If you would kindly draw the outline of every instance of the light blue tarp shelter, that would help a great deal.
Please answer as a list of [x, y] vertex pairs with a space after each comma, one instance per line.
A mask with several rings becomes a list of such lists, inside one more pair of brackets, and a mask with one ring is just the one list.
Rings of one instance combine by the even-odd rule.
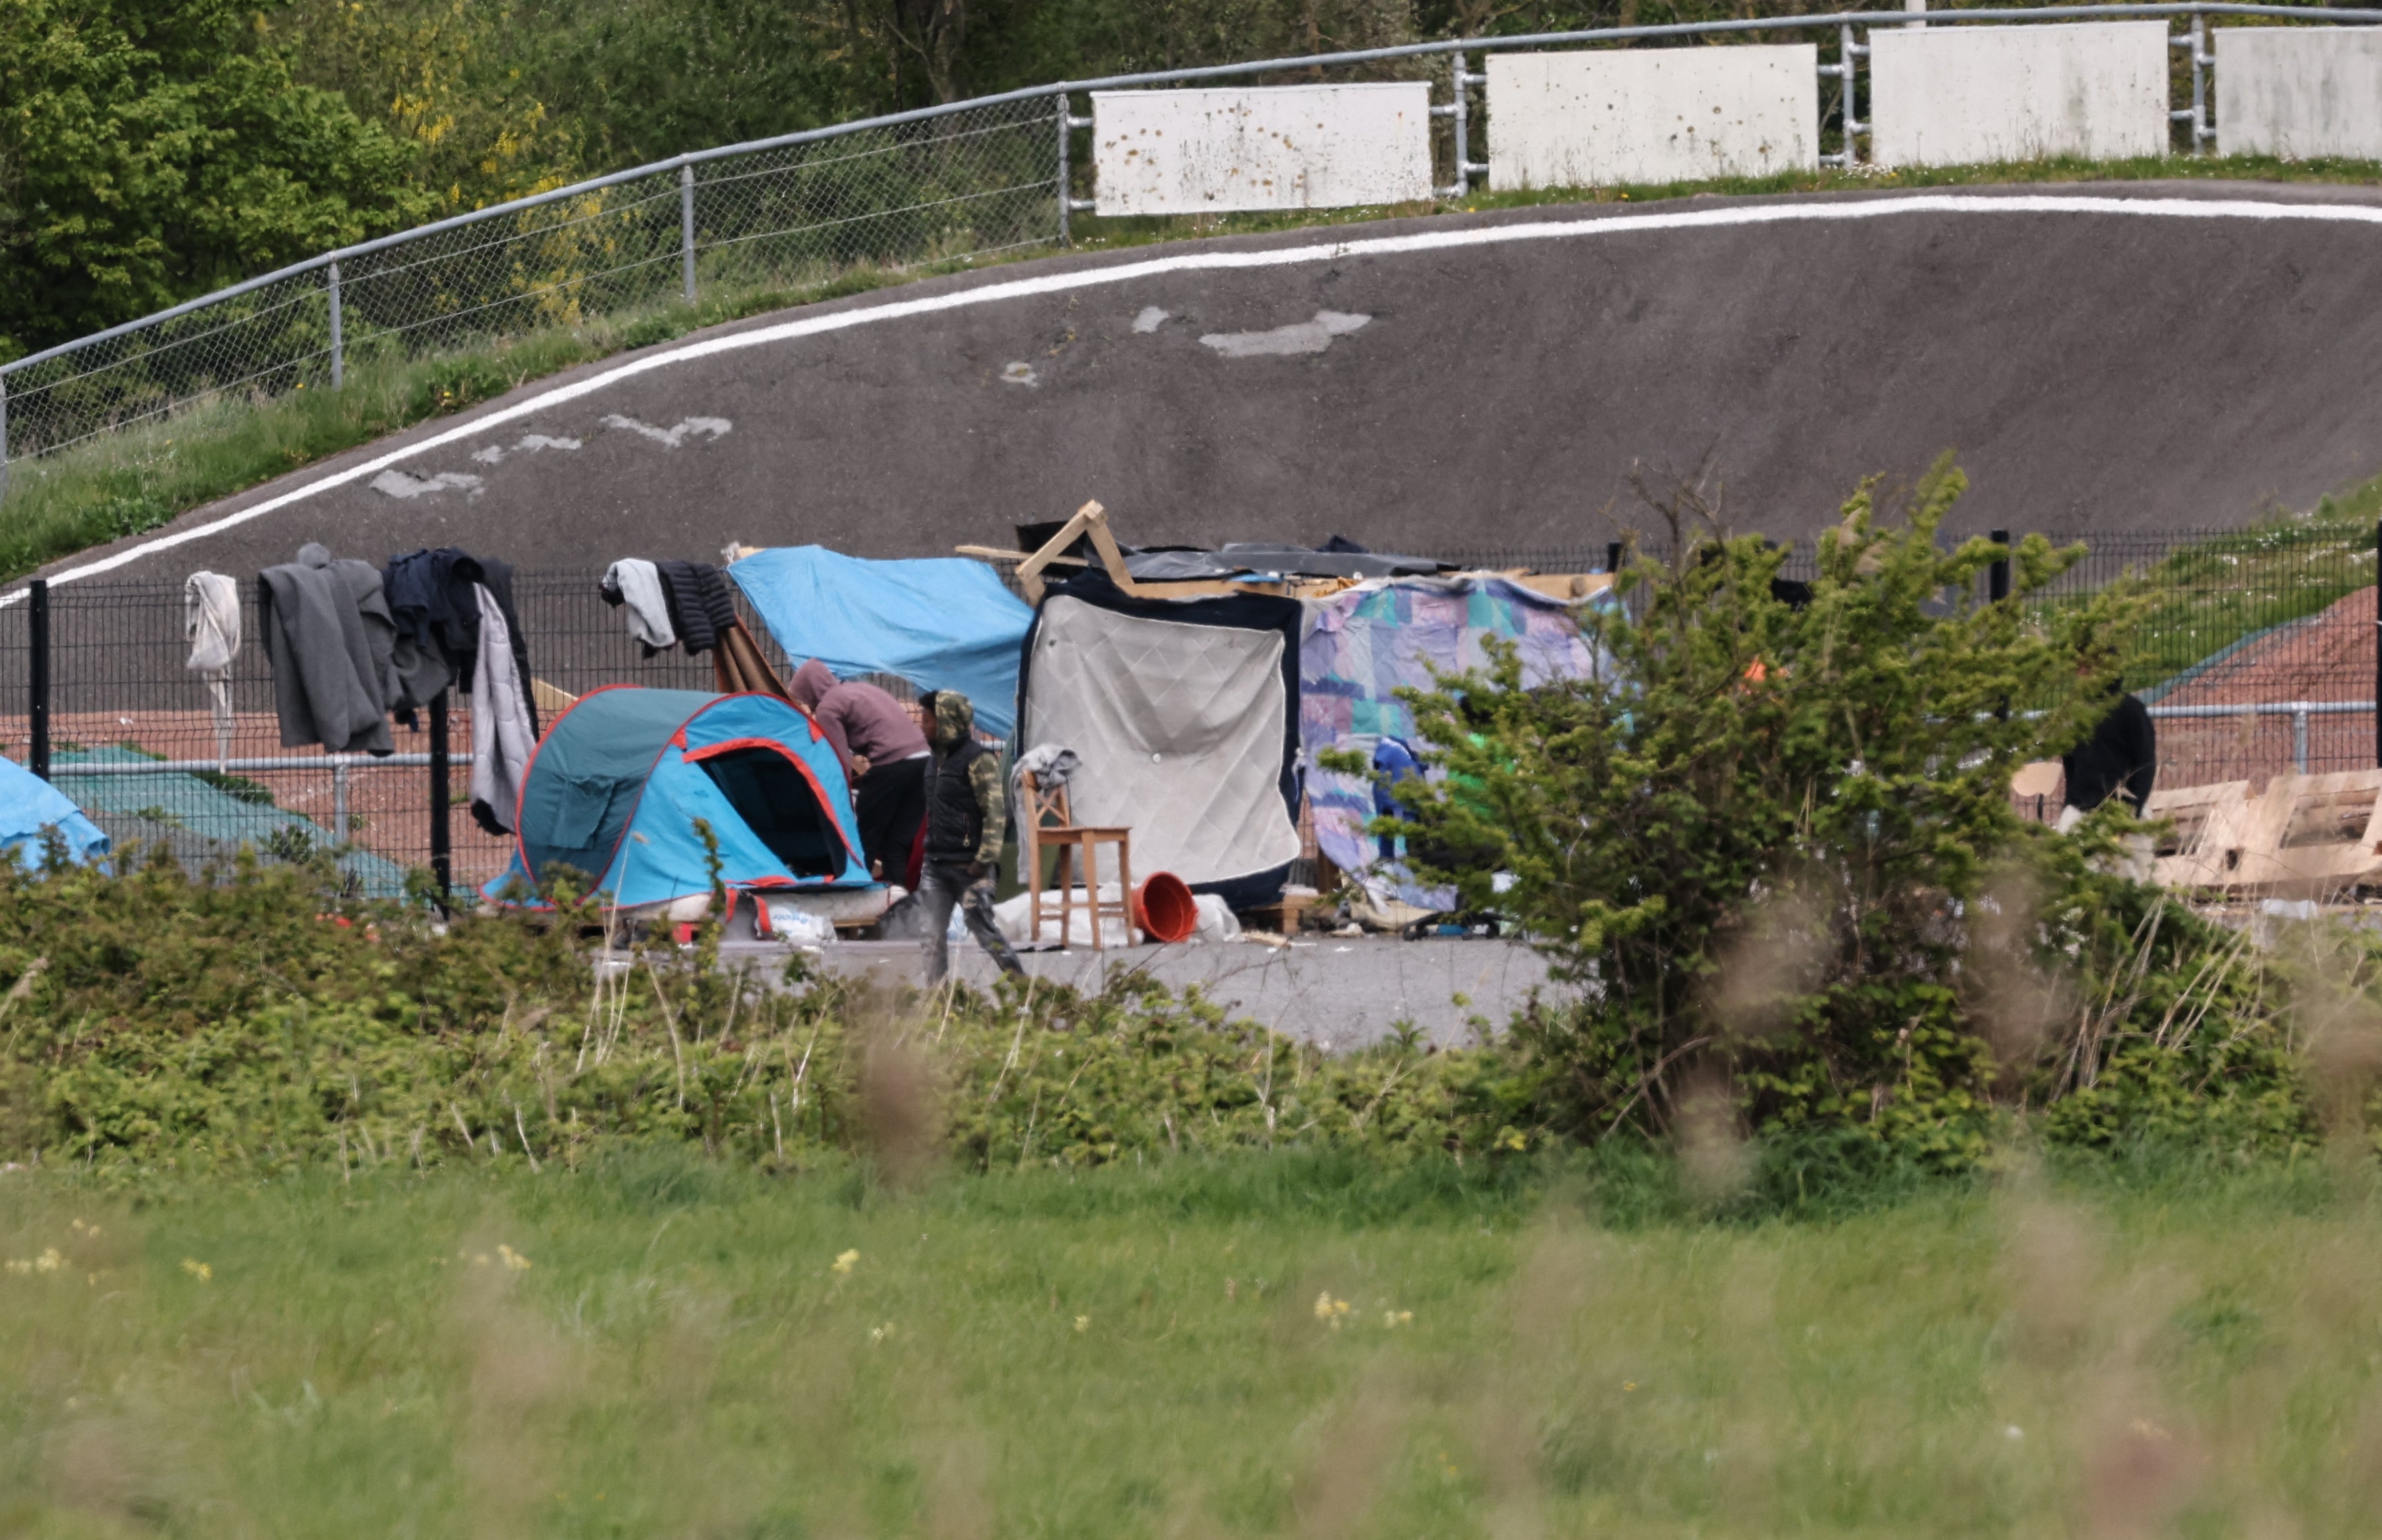
[[718, 845], [721, 883], [733, 892], [870, 886], [847, 783], [833, 747], [806, 715], [782, 699], [756, 694], [720, 695], [616, 685], [586, 694], [556, 720], [541, 740], [524, 776], [513, 869], [483, 890], [493, 898], [525, 873], [544, 876], [556, 862], [576, 868], [619, 905], [632, 907], [710, 892], [707, 853], [695, 824], [706, 823]]
[[96, 862], [109, 854], [109, 838], [70, 799], [20, 764], [0, 758], [0, 849], [6, 849], [21, 866], [37, 868], [44, 857], [44, 828], [55, 828], [70, 859], [80, 862]]
[[1031, 608], [1006, 589], [990, 567], [968, 558], [870, 560], [847, 556], [817, 545], [768, 549], [743, 558], [727, 569], [785, 652], [797, 664], [816, 657], [841, 678], [866, 673], [893, 674], [923, 691], [955, 690], [970, 698], [978, 727], [1004, 738], [1013, 731], [1022, 643], [1034, 617]]

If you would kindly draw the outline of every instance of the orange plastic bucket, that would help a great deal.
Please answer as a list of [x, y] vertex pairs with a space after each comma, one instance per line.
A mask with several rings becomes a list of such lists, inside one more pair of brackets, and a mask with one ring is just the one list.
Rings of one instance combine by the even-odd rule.
[[1185, 881], [1169, 872], [1151, 874], [1135, 893], [1134, 909], [1136, 923], [1153, 940], [1163, 943], [1175, 943], [1187, 939], [1197, 927], [1197, 909], [1194, 896]]

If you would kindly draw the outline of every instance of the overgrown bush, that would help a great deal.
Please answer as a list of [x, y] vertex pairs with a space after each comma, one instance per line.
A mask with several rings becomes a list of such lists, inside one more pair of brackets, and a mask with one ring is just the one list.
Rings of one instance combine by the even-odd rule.
[[598, 914], [570, 902], [550, 923], [484, 915], [436, 927], [424, 909], [330, 902], [320, 870], [248, 862], [195, 877], [161, 855], [116, 876], [78, 869], [34, 876], [0, 867], [0, 1158], [43, 1164], [255, 1175], [328, 1160], [361, 1166], [492, 1160], [572, 1164], [592, 1153], [639, 1143], [694, 1144], [723, 1158], [785, 1166], [840, 1150], [905, 1163], [952, 1156], [968, 1167], [1093, 1164], [1162, 1151], [1340, 1147], [1394, 1159], [1427, 1153], [1491, 1156], [1528, 1147], [1518, 1096], [1496, 1051], [1434, 1052], [1406, 1042], [1336, 1057], [1226, 1017], [1214, 1003], [1143, 982], [1089, 997], [1042, 984], [927, 997], [809, 973], [802, 959], [775, 977], [723, 967], [713, 935], [691, 949], [600, 954]]
[[1394, 822], [1430, 874], [1516, 920], [1584, 992], [1578, 1005], [1531, 1011], [1516, 1031], [1547, 1126], [1578, 1138], [1637, 1131], [1686, 1137], [1716, 1118], [1766, 1130], [1854, 1127], [1925, 1161], [1959, 1166], [1981, 1156], [2003, 1115], [2043, 1110], [2054, 1136], [2086, 1143], [2183, 1135], [2258, 1147], [2305, 1142], [2311, 1127], [2274, 971], [2241, 940], [2121, 874], [2123, 817], [2111, 811], [2072, 839], [2020, 820], [2007, 790], [2014, 769], [2078, 743], [2109, 703], [2132, 604], [2123, 586], [2057, 608], [2026, 604], [2079, 556], [2032, 536], [2012, 553], [2012, 597], [1983, 602], [1979, 579], [2001, 552], [1982, 539], [1940, 550], [1936, 536], [1965, 483], [1947, 458], [1889, 511], [1866, 483], [1823, 538], [1807, 603], [1776, 585], [1785, 555], [1756, 536], [1732, 536], [1693, 486], [1662, 500], [1661, 556], [1640, 544], [1614, 605], [1583, 612], [1606, 666], [1597, 678], [1524, 690], [1517, 658], [1409, 697], [1442, 777], [1401, 788], [1410, 818]]

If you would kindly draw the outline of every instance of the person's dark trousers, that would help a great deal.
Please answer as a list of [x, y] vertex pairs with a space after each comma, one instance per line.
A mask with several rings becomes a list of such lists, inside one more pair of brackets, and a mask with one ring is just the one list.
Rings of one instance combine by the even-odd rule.
[[926, 983], [930, 986], [941, 983], [949, 972], [948, 940], [949, 922], [955, 904], [961, 909], [968, 930], [1002, 970], [1013, 974], [1023, 974], [1022, 964], [997, 925], [993, 915], [991, 877], [971, 878], [967, 867], [928, 861], [922, 873], [918, 898], [924, 930], [922, 944], [926, 964]]
[[902, 882], [906, 874], [909, 859], [925, 817], [925, 780], [928, 759], [923, 757], [874, 765], [856, 782], [856, 812], [864, 850], [864, 862], [885, 882]]

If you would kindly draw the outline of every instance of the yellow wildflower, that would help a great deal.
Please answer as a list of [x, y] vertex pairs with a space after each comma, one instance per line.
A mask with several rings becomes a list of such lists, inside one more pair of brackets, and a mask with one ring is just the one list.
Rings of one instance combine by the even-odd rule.
[[1385, 1310], [1383, 1315], [1385, 1327], [1393, 1328], [1412, 1324], [1413, 1314], [1410, 1310], [1405, 1311]]
[[191, 1258], [184, 1258], [180, 1265], [181, 1270], [203, 1283], [212, 1280], [212, 1269], [210, 1265]]
[[55, 1247], [46, 1249], [34, 1260], [33, 1269], [38, 1272], [46, 1273], [57, 1271], [63, 1264], [63, 1256]]
[[839, 1254], [831, 1265], [831, 1272], [840, 1275], [851, 1275], [860, 1258], [860, 1253], [856, 1250], [846, 1250]]
[[1087, 1331], [1090, 1319], [1088, 1315], [1079, 1314], [1074, 1317], [1074, 1330], [1079, 1333]]
[[526, 1271], [532, 1266], [531, 1261], [525, 1256], [505, 1244], [500, 1244], [497, 1250], [506, 1269], [515, 1271]]

